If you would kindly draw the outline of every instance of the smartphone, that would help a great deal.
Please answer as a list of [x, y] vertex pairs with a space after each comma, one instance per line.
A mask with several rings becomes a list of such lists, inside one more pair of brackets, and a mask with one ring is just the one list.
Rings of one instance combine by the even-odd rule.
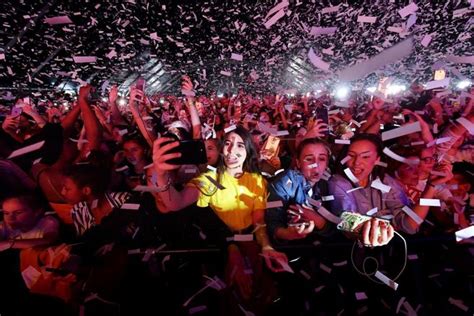
[[280, 140], [278, 137], [270, 135], [267, 139], [264, 145], [261, 150], [261, 153], [264, 159], [270, 159], [278, 154], [278, 152]]
[[[341, 215], [341, 222], [337, 225], [337, 229], [344, 231], [358, 234], [361, 233], [363, 224], [367, 221], [372, 219], [373, 217], [357, 213], [349, 212], [343, 212]], [[390, 221], [381, 218], [377, 218], [378, 220], [385, 221], [387, 225], [390, 224]]]
[[207, 163], [207, 156], [204, 141], [202, 140], [184, 140], [179, 142], [179, 146], [169, 151], [168, 153], [173, 153], [180, 152], [182, 157], [168, 160], [168, 163], [177, 165], [196, 164], [203, 164]]
[[328, 112], [327, 108], [323, 106], [319, 106], [315, 111], [316, 118], [321, 120], [324, 122], [322, 123], [328, 124]]
[[89, 104], [94, 104], [98, 103], [101, 99], [99, 92], [94, 88], [91, 88], [90, 92], [87, 98]]
[[143, 92], [144, 92], [145, 88], [145, 82], [144, 78], [141, 77], [137, 79], [136, 84], [136, 88]]
[[14, 106], [12, 109], [11, 114], [11, 116], [16, 117], [22, 114], [22, 108]]

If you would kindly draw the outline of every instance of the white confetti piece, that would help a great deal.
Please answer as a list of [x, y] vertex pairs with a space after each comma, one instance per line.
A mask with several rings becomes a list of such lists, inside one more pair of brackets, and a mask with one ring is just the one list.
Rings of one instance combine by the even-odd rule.
[[320, 263], [320, 269], [325, 272], [329, 274], [333, 271], [332, 270], [331, 268], [327, 266], [322, 263]]
[[326, 7], [321, 10], [321, 13], [324, 14], [334, 13], [338, 11], [339, 9], [339, 5], [337, 6]]
[[130, 166], [126, 165], [119, 168], [116, 168], [115, 171], [117, 172], [121, 172], [129, 169], [129, 167]]
[[274, 15], [267, 21], [264, 24], [264, 25], [266, 29], [270, 29], [278, 20], [282, 18], [285, 14], [284, 10], [283, 9], [279, 11]]
[[230, 77], [232, 76], [232, 73], [230, 71], [226, 71], [222, 70], [221, 69], [220, 74], [225, 76]]
[[214, 167], [210, 165], [207, 165], [207, 169], [214, 172], [217, 172], [217, 168]]
[[430, 35], [425, 35], [421, 41], [421, 45], [425, 47], [429, 47], [427, 46], [431, 43], [432, 39], [432, 36]]
[[420, 226], [423, 221], [423, 219], [410, 208], [407, 206], [405, 206], [401, 209], [410, 217]]
[[348, 261], [346, 260], [339, 262], [334, 262], [332, 265], [336, 267], [340, 267], [345, 266], [348, 264]]
[[316, 56], [316, 55], [311, 47], [308, 52], [308, 57], [312, 64], [316, 67], [322, 70], [327, 71], [328, 71], [330, 66], [329, 63], [324, 62], [320, 57]]
[[243, 241], [241, 242], [248, 241], [253, 241], [254, 237], [254, 235], [252, 234], [235, 234], [233, 238], [234, 241]]
[[138, 210], [140, 208], [140, 204], [132, 203], [124, 203], [123, 205], [122, 203], [121, 209], [128, 210]]
[[308, 165], [308, 168], [312, 169], [315, 168], [316, 168], [320, 165], [318, 163], [315, 163]]
[[51, 25], [69, 24], [73, 23], [68, 16], [56, 16], [58, 17], [45, 18], [44, 22]]
[[356, 292], [355, 295], [356, 299], [359, 300], [364, 300], [368, 298], [366, 294], [364, 293], [366, 292]]
[[189, 309], [189, 315], [191, 315], [202, 312], [207, 310], [207, 306], [203, 305], [199, 306], [193, 307]]
[[359, 15], [357, 21], [357, 22], [362, 23], [368, 23], [372, 24], [376, 22], [377, 18], [378, 17], [369, 16]]
[[358, 184], [359, 180], [357, 178], [353, 173], [350, 168], [346, 168], [345, 167], [344, 172], [349, 179], [355, 184]]
[[458, 56], [450, 55], [452, 56], [447, 56], [446, 59], [447, 61], [458, 64], [474, 64], [474, 55], [472, 56]]
[[383, 132], [381, 135], [382, 141], [386, 141], [392, 139], [407, 135], [421, 131], [421, 129], [420, 122], [416, 122], [404, 125], [398, 128]]
[[285, 136], [289, 135], [289, 131], [287, 130], [283, 130], [281, 131], [277, 131], [276, 136], [281, 137], [281, 136]]
[[335, 139], [335, 143], [338, 144], [350, 145], [351, 141], [350, 143], [350, 140], [340, 139]]
[[464, 239], [468, 239], [474, 237], [474, 225], [473, 225], [455, 232], [456, 241], [458, 242], [464, 240]]
[[450, 80], [450, 78], [446, 78], [441, 80], [436, 80], [430, 81], [425, 84], [425, 90], [429, 90], [437, 88], [443, 88], [449, 86]]
[[351, 160], [351, 157], [349, 156], [347, 156], [343, 159], [342, 159], [340, 163], [342, 164], [340, 165], [344, 165], [346, 163], [350, 160]]
[[231, 55], [231, 59], [238, 61], [243, 61], [243, 56], [240, 54], [232, 53]]
[[321, 207], [322, 203], [321, 205], [321, 202], [314, 199], [310, 197], [308, 197], [307, 200], [308, 203], [313, 206], [317, 208]]
[[418, 158], [414, 159], [408, 159], [397, 154], [392, 151], [387, 147], [386, 146], [382, 152], [391, 158], [400, 162], [401, 162], [412, 165], [417, 165], [419, 164], [419, 160]]
[[474, 123], [473, 123], [464, 117], [461, 117], [456, 120], [459, 124], [460, 124], [468, 131], [470, 135], [474, 135]]
[[328, 196], [323, 196], [321, 197], [322, 201], [331, 201], [335, 199], [333, 195], [326, 195]]
[[407, 39], [383, 51], [379, 54], [369, 59], [362, 62], [357, 63], [342, 70], [338, 75], [340, 80], [345, 81], [350, 81], [360, 79], [382, 67], [396, 62], [401, 59], [411, 54], [413, 47], [413, 42], [412, 38], [407, 38]]
[[399, 284], [395, 282], [379, 271], [376, 271], [375, 276], [378, 279], [388, 286], [395, 290], [398, 288]]
[[423, 206], [431, 206], [440, 207], [441, 205], [440, 200], [438, 199], [432, 199], [424, 198], [420, 198], [419, 204]]
[[96, 63], [97, 59], [97, 57], [93, 56], [73, 56], [73, 59], [75, 63]]
[[37, 143], [15, 150], [7, 157], [7, 159], [11, 159], [22, 155], [27, 154], [34, 151], [41, 149], [45, 142], [46, 141], [42, 141]]
[[306, 271], [302, 270], [299, 271], [300, 273], [305, 279], [310, 280], [311, 278], [311, 277]]
[[236, 125], [232, 125], [224, 129], [224, 133], [226, 134], [236, 129], [237, 128]]
[[458, 300], [451, 297], [449, 297], [448, 300], [449, 303], [457, 307], [467, 313], [469, 309], [469, 307], [465, 305], [463, 301], [462, 300]]
[[371, 216], [375, 215], [378, 211], [378, 207], [374, 207], [376, 208], [372, 208], [371, 210], [367, 211], [366, 215]]
[[5, 55], [6, 54], [0, 53], [0, 60], [5, 60]]
[[386, 193], [390, 192], [391, 188], [390, 186], [383, 184], [379, 178], [375, 179], [377, 180], [372, 181], [371, 186], [372, 187], [377, 189], [385, 193]]
[[351, 189], [346, 191], [347, 194], [348, 192], [348, 194], [353, 192], [357, 190], [363, 189], [363, 187], [359, 186], [355, 188], [353, 188]]
[[410, 4], [399, 10], [398, 12], [402, 18], [404, 18], [409, 15], [413, 13], [418, 10], [418, 6], [414, 3], [410, 3]]
[[310, 35], [315, 35], [313, 36], [322, 35], [330, 35], [334, 34], [337, 30], [337, 27], [312, 27], [310, 31]]
[[283, 204], [281, 200], [277, 200], [279, 201], [267, 201], [266, 204], [266, 209], [277, 208], [279, 207], [283, 207]]
[[28, 267], [21, 272], [23, 280], [28, 288], [31, 289], [33, 286], [39, 279], [42, 275], [42, 273], [32, 266], [30, 264]]

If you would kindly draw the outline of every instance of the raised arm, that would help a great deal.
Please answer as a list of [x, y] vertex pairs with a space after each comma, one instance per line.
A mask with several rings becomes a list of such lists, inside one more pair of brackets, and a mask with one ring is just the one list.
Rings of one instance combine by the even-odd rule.
[[174, 140], [170, 138], [158, 138], [153, 145], [153, 158], [154, 168], [149, 170], [148, 179], [148, 185], [156, 186], [160, 192], [154, 192], [153, 195], [155, 197], [156, 205], [160, 212], [165, 213], [172, 211], [178, 211], [196, 202], [199, 196], [199, 192], [197, 188], [186, 186], [183, 190], [178, 192], [173, 186], [171, 182], [171, 178], [169, 172], [178, 169], [180, 165], [169, 164], [167, 161], [174, 158], [178, 158], [182, 155], [179, 153], [168, 153], [171, 149], [175, 148], [179, 145], [178, 141], [170, 142]]
[[90, 150], [99, 150], [101, 142], [102, 133], [101, 131], [99, 122], [92, 109], [88, 102], [87, 98], [89, 94], [92, 87], [89, 84], [80, 88], [79, 92], [78, 103], [81, 111], [85, 129], [86, 133], [86, 137], [89, 142]]

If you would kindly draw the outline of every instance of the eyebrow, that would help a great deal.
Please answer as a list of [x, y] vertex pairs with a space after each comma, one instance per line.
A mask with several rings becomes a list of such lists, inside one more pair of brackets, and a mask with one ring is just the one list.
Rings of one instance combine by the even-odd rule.
[[[369, 151], [365, 151], [358, 154], [372, 153], [370, 150]], [[355, 151], [351, 150], [347, 153], [356, 153], [357, 154]]]

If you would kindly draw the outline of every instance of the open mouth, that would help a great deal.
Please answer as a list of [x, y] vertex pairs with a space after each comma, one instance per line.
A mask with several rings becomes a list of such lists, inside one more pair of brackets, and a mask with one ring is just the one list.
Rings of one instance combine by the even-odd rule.
[[234, 164], [239, 162], [238, 158], [236, 157], [232, 157], [226, 156], [225, 158], [225, 162], [227, 162], [229, 164]]

